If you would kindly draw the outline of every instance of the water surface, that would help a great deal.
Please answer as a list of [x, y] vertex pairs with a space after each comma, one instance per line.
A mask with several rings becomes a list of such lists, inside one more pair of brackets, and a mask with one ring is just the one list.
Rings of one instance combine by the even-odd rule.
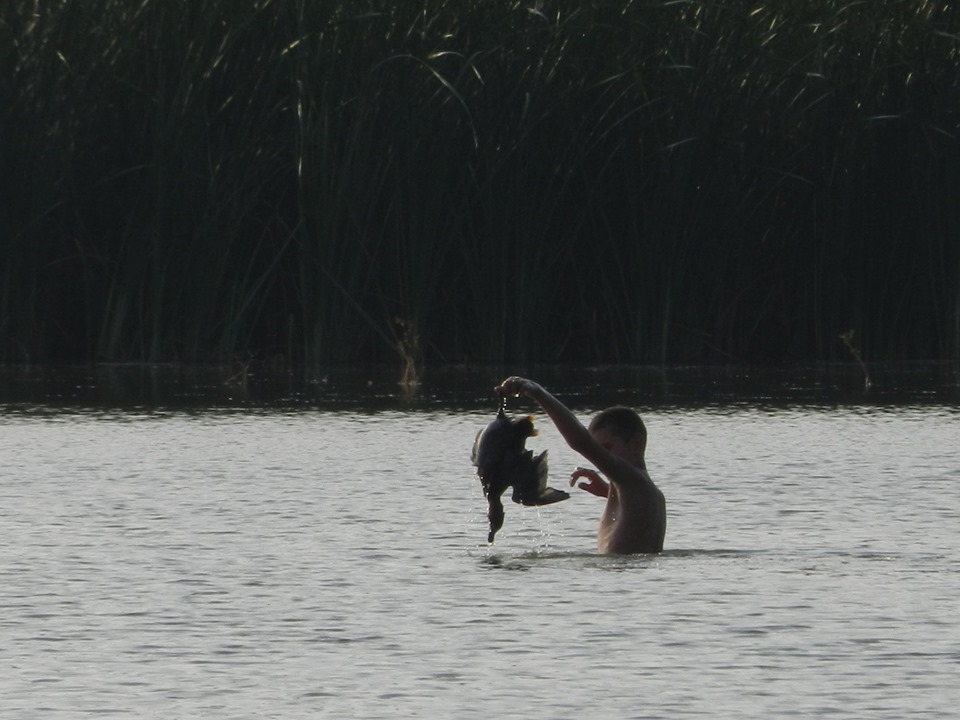
[[[541, 510], [507, 504], [505, 527], [488, 547], [483, 499], [467, 455], [474, 435], [491, 417], [485, 374], [406, 400], [380, 380], [335, 391], [336, 380], [279, 392], [267, 402], [224, 388], [214, 400], [188, 383], [124, 406], [95, 382], [37, 386], [9, 389], [0, 410], [0, 658], [0, 716], [13, 718], [142, 717], [210, 718], [425, 717], [623, 718], [948, 717], [960, 701], [955, 672], [960, 660], [960, 458], [956, 450], [960, 419], [949, 385], [902, 394], [857, 394], [855, 376], [820, 388], [784, 378], [739, 395], [723, 379], [705, 399], [629, 382], [629, 372], [598, 393], [588, 384], [562, 386], [583, 419], [618, 397], [641, 410], [649, 429], [648, 467], [668, 499], [669, 522], [663, 555], [604, 558], [593, 549], [601, 500], [583, 493]], [[553, 482], [559, 485], [579, 460], [540, 413], [534, 449], [550, 449]]]

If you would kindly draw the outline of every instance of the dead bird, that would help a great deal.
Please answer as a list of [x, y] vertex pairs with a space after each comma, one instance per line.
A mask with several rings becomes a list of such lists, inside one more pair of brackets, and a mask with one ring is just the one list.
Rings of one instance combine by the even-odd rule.
[[538, 431], [533, 427], [533, 417], [508, 418], [505, 411], [506, 397], [501, 395], [499, 409], [496, 419], [477, 435], [472, 449], [472, 460], [477, 470], [488, 505], [489, 534], [487, 543], [493, 543], [496, 532], [503, 526], [504, 512], [501, 497], [507, 487], [513, 486], [512, 500], [516, 503], [528, 506], [548, 505], [569, 498], [569, 493], [547, 486], [547, 451], [534, 457], [532, 451], [525, 448], [526, 439], [537, 435]]

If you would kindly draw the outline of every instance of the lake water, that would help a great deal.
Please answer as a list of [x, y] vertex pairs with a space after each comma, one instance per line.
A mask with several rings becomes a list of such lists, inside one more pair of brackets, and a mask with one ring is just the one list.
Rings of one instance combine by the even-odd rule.
[[[960, 474], [958, 390], [954, 375], [915, 373], [865, 394], [854, 370], [785, 372], [757, 379], [752, 372], [608, 370], [539, 374], [584, 419], [611, 401], [632, 404], [649, 428], [648, 467], [667, 497], [669, 520], [663, 555], [600, 557], [593, 546], [602, 501], [584, 493], [540, 510], [507, 503], [505, 526], [488, 547], [484, 500], [469, 460], [469, 445], [496, 410], [488, 392], [499, 374], [482, 370], [441, 375], [415, 398], [402, 398], [384, 377], [318, 376], [309, 382], [247, 389], [182, 377], [7, 373], [0, 383], [0, 717], [7, 718], [509, 718], [945, 718], [960, 706]], [[516, 401], [509, 410], [537, 414], [541, 433], [528, 446], [550, 450], [552, 483], [560, 487], [579, 460], [535, 407]]]

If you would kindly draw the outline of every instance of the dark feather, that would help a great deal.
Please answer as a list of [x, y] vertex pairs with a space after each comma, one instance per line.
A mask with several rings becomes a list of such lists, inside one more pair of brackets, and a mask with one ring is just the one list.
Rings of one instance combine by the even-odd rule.
[[512, 499], [516, 503], [528, 506], [535, 506], [551, 504], [569, 498], [569, 493], [547, 486], [548, 465], [546, 450], [535, 457], [533, 452], [524, 448], [526, 439], [537, 434], [531, 417], [508, 418], [502, 402], [496, 419], [477, 435], [472, 452], [472, 458], [488, 502], [488, 517], [490, 528], [487, 542], [493, 542], [496, 533], [503, 525], [504, 513], [501, 497], [508, 487], [513, 487]]

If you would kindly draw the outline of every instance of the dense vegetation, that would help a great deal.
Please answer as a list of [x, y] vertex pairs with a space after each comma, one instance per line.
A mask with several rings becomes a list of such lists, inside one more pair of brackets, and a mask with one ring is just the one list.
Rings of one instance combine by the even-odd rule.
[[212, 362], [249, 354], [301, 363], [366, 362], [423, 354], [429, 362], [808, 362], [850, 358], [839, 334], [851, 331], [867, 361], [960, 358], [960, 26], [947, 0], [819, 0], [808, 2], [677, 0], [276, 0], [169, 2], [154, 0], [5, 0], [0, 26], [0, 358], [7, 362], [121, 360]]

